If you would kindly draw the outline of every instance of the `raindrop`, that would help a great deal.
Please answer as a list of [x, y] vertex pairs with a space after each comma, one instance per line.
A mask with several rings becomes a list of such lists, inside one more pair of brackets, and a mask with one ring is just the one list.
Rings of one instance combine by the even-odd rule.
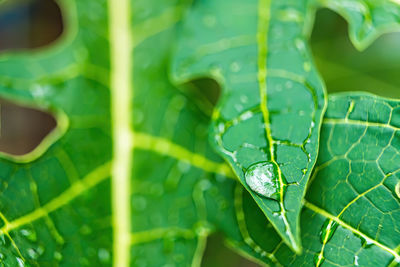
[[28, 240], [32, 242], [36, 242], [37, 240], [37, 236], [35, 231], [30, 229], [21, 229], [20, 232], [20, 234], [27, 238]]
[[18, 261], [18, 266], [21, 267], [25, 267], [25, 263], [24, 262], [21, 258], [17, 257], [16, 258], [17, 263]]
[[240, 101], [243, 103], [247, 103], [248, 101], [248, 97], [245, 95], [241, 95], [240, 97]]
[[103, 263], [108, 263], [110, 260], [110, 253], [107, 249], [103, 248], [100, 248], [98, 251], [98, 256], [99, 260]]
[[400, 197], [400, 181], [399, 181], [396, 186], [395, 189], [396, 194], [399, 199]]
[[80, 229], [80, 233], [83, 235], [87, 235], [91, 233], [92, 231], [92, 229], [87, 225], [83, 225]]
[[293, 83], [291, 81], [287, 81], [285, 84], [285, 87], [289, 89], [293, 87]]
[[322, 253], [321, 252], [317, 252], [319, 253], [315, 254], [314, 259], [314, 263], [316, 267], [317, 265], [317, 267], [321, 265], [324, 261], [325, 259]]
[[235, 61], [236, 62], [232, 62], [230, 66], [230, 70], [233, 72], [239, 72], [241, 68], [241, 67], [239, 63]]
[[307, 61], [308, 62], [304, 62], [303, 67], [306, 72], [310, 72], [311, 70], [311, 63]]
[[147, 202], [145, 198], [141, 196], [133, 196], [132, 199], [132, 207], [137, 211], [141, 211], [145, 210], [147, 206]]
[[40, 256], [39, 255], [34, 249], [30, 248], [27, 250], [27, 252], [28, 254], [31, 259], [36, 259]]
[[61, 253], [57, 251], [55, 251], [53, 255], [54, 259], [58, 261], [61, 261], [63, 257]]
[[356, 254], [354, 257], [354, 264], [355, 266], [359, 266], [358, 260], [359, 258]]
[[216, 22], [216, 17], [213, 15], [207, 15], [203, 17], [203, 21], [204, 25], [211, 28], [211, 27], [215, 26]]
[[332, 237], [334, 233], [338, 226], [338, 225], [336, 222], [329, 219], [327, 219], [324, 223], [321, 229], [320, 234], [320, 239], [321, 243], [326, 244]]
[[280, 192], [279, 181], [278, 166], [272, 162], [268, 161], [266, 162], [261, 162], [251, 165], [246, 171], [245, 176], [245, 180], [248, 185], [253, 191], [262, 196], [273, 199], [278, 200], [279, 198], [279, 190]]
[[178, 169], [183, 173], [187, 173], [191, 168], [191, 166], [189, 162], [184, 160], [180, 160], [177, 165]]

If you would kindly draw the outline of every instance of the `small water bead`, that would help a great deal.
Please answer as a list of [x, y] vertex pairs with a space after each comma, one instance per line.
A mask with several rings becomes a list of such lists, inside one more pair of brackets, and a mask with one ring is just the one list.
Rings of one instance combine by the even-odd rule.
[[400, 199], [400, 181], [399, 181], [396, 186], [395, 189], [396, 194], [399, 199]]
[[16, 257], [16, 261], [17, 261], [19, 267], [25, 267], [26, 266], [24, 260], [20, 259], [22, 258]]
[[110, 253], [107, 249], [103, 248], [100, 248], [98, 251], [98, 257], [100, 261], [100, 262], [104, 263], [108, 263], [109, 262], [111, 257], [110, 258]]
[[324, 262], [325, 258], [324, 258], [322, 253], [318, 252], [320, 253], [315, 254], [314, 258], [314, 262], [315, 266], [322, 266], [320, 265]]
[[329, 219], [327, 219], [324, 223], [321, 229], [320, 234], [320, 240], [322, 244], [327, 243], [332, 237], [334, 233], [338, 226], [338, 225], [336, 222]]
[[27, 238], [28, 240], [32, 242], [36, 242], [37, 240], [37, 236], [35, 231], [31, 229], [21, 229], [20, 232], [20, 234]]
[[275, 163], [268, 161], [264, 162], [261, 162], [251, 165], [247, 170], [245, 174], [245, 180], [247, 184], [253, 191], [262, 196], [273, 199], [278, 200], [279, 198], [279, 194], [280, 190], [279, 181], [278, 167]]
[[241, 68], [240, 64], [237, 62], [232, 62], [230, 66], [230, 70], [233, 72], [239, 72]]
[[354, 257], [354, 264], [355, 266], [359, 266], [358, 260], [359, 258], [356, 254]]

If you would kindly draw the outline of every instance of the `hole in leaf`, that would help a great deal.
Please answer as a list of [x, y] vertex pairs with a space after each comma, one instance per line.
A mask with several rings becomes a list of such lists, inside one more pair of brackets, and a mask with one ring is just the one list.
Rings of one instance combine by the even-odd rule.
[[1, 122], [0, 151], [14, 156], [19, 156], [27, 154], [32, 151], [41, 144], [45, 137], [47, 136], [56, 128], [57, 124], [56, 119], [49, 113], [36, 109], [19, 105], [0, 98]]
[[54, 41], [62, 34], [63, 27], [61, 11], [58, 5], [52, 0], [36, 0], [34, 1], [7, 1], [0, 5], [0, 50], [16, 50], [36, 48], [47, 45]]
[[221, 89], [219, 85], [215, 80], [208, 78], [199, 78], [201, 79], [196, 79], [189, 82], [182, 86], [184, 92], [196, 105], [200, 110], [208, 116], [211, 117], [214, 108], [217, 103], [221, 93]]
[[334, 12], [327, 9], [321, 9], [317, 14], [312, 35], [311, 44], [314, 58], [319, 70], [323, 77], [327, 86], [328, 92], [351, 91], [365, 91], [388, 97], [400, 97], [400, 77], [398, 74], [400, 71], [400, 54], [399, 50], [400, 42], [400, 33], [392, 33], [383, 35], [370, 45], [366, 50], [359, 52], [350, 41], [348, 33], [348, 24], [343, 18]]
[[229, 266], [232, 267], [255, 267], [259, 266], [259, 265], [247, 259], [242, 257], [236, 253], [229, 249], [224, 245], [224, 241], [222, 235], [218, 234], [214, 234], [209, 237], [208, 236], [207, 245], [202, 262], [202, 266], [207, 267]]

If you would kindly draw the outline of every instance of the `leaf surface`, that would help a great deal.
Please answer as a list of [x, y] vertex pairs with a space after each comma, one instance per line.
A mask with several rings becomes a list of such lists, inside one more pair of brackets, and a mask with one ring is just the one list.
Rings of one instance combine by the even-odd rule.
[[231, 244], [245, 253], [266, 263], [278, 266], [397, 266], [400, 261], [400, 196], [396, 188], [400, 183], [400, 155], [399, 151], [400, 131], [400, 102], [365, 94], [339, 94], [330, 97], [327, 113], [323, 123], [319, 159], [308, 189], [301, 217], [302, 238], [304, 250], [302, 255], [295, 255], [273, 230], [270, 224], [264, 220], [260, 211], [256, 212], [256, 205], [249, 195], [240, 187], [236, 187], [235, 204], [237, 221], [241, 230], [241, 237], [231, 235]]
[[[110, 57], [110, 47], [120, 35], [109, 38], [110, 24], [106, 1], [68, 1], [59, 1], [64, 16], [66, 31], [61, 39], [48, 47], [39, 50], [5, 54], [0, 61], [0, 95], [5, 98], [50, 111], [57, 117], [58, 127], [64, 129], [58, 135], [42, 144], [40, 149], [22, 158], [3, 155], [0, 161], [1, 186], [0, 201], [0, 266], [143, 266], [160, 266], [168, 264], [199, 266], [205, 245], [206, 236], [215, 229], [208, 221], [202, 194], [219, 175], [225, 181], [225, 175], [231, 171], [210, 148], [207, 142], [207, 128], [208, 118], [192, 105], [185, 95], [169, 82], [167, 73], [168, 59], [175, 34], [175, 27], [187, 3], [180, 1], [134, 1], [132, 8], [134, 15], [131, 30], [134, 49], [131, 55], [124, 44]], [[118, 80], [121, 87], [131, 86], [133, 100], [110, 81], [122, 73]], [[118, 138], [122, 138], [122, 148], [132, 154], [122, 158], [118, 148]], [[126, 97], [115, 106], [110, 106], [111, 98]], [[131, 72], [115, 71], [130, 66]], [[119, 178], [127, 174], [129, 181]], [[122, 168], [115, 174], [115, 166]], [[133, 110], [125, 110], [130, 105]]]
[[[173, 67], [174, 78], [178, 83], [199, 77], [208, 76], [217, 80], [223, 89], [223, 94], [213, 115], [213, 121], [210, 130], [212, 144], [217, 150], [232, 166], [243, 184], [285, 241], [298, 253], [301, 249], [299, 219], [302, 200], [307, 182], [317, 157], [319, 128], [325, 104], [324, 89], [321, 81], [312, 62], [307, 41], [309, 35], [315, 7], [311, 1], [202, 1], [195, 4], [185, 20]], [[275, 169], [274, 179], [275, 194], [271, 197], [266, 197], [252, 190], [246, 181], [246, 172], [259, 162], [266, 162]]]

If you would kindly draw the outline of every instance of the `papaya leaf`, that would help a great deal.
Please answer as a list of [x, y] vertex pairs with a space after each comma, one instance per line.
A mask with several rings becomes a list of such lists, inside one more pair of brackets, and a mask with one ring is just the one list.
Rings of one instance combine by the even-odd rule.
[[317, 0], [321, 5], [321, 6], [329, 8], [338, 13], [346, 19], [349, 24], [349, 35], [352, 42], [358, 50], [363, 50], [367, 47], [377, 38], [383, 33], [389, 32], [400, 31], [400, 26], [399, 22], [400, 14], [400, 1], [396, 0], [388, 0], [390, 1], [381, 0]]
[[[325, 96], [324, 87], [312, 61], [308, 41], [314, 13], [314, 6], [312, 1], [221, 1], [206, 1], [197, 1], [185, 20], [173, 65], [174, 80], [180, 84], [194, 78], [205, 76], [211, 77], [218, 81], [224, 91], [214, 112], [210, 133], [210, 140], [216, 149], [232, 166], [243, 185], [250, 193], [286, 243], [297, 252], [301, 251], [299, 220], [301, 205], [307, 182], [317, 157], [319, 132], [321, 119], [325, 106]], [[268, 173], [264, 179], [260, 177]]]
[[[1, 154], [0, 163], [0, 266], [143, 266], [161, 266], [170, 264], [199, 266], [207, 235], [215, 228], [206, 219], [207, 214], [202, 196], [204, 190], [213, 188], [211, 184], [215, 176], [225, 179], [230, 170], [210, 148], [207, 141], [208, 118], [192, 105], [182, 92], [170, 84], [167, 73], [168, 59], [175, 36], [175, 27], [187, 3], [180, 1], [135, 1], [130, 9], [126, 1], [103, 1], [95, 0], [81, 1], [59, 0], [66, 29], [60, 40], [40, 50], [14, 52], [2, 55], [0, 61], [0, 96], [9, 100], [49, 111], [56, 117], [58, 126], [55, 135], [41, 144], [40, 148], [22, 157]], [[134, 12], [133, 22], [129, 21], [128, 9]]]
[[296, 255], [280, 238], [263, 216], [250, 196], [239, 185], [236, 189], [235, 202], [237, 222], [241, 230], [241, 236], [230, 234], [230, 244], [245, 254], [270, 265], [283, 266], [398, 266], [400, 259], [400, 195], [398, 191], [400, 183], [400, 130], [400, 101], [381, 98], [373, 95], [362, 93], [358, 94], [338, 94], [330, 97], [328, 109], [322, 126], [321, 143], [319, 158], [307, 192], [301, 217], [302, 240], [304, 249], [302, 255]]

